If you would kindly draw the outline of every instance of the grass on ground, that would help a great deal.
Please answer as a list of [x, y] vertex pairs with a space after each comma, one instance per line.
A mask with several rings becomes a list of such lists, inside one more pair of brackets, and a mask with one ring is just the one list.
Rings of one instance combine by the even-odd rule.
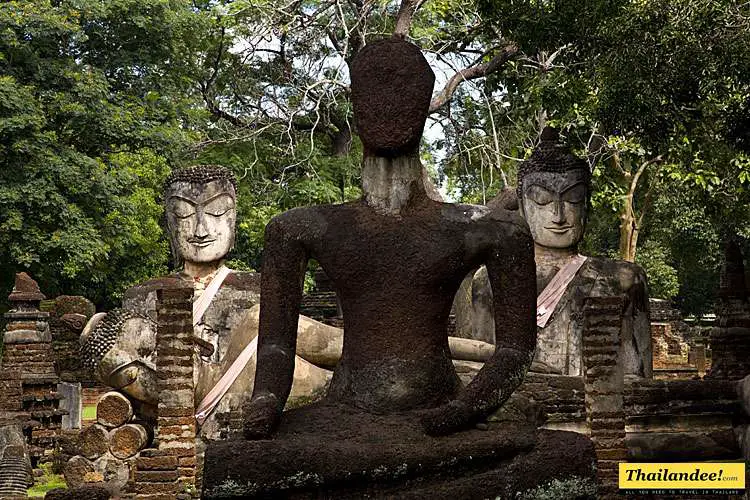
[[53, 474], [51, 470], [52, 463], [40, 464], [40, 467], [45, 472], [43, 476], [35, 478], [35, 485], [27, 490], [28, 497], [44, 497], [47, 492], [56, 488], [66, 488], [67, 486], [62, 475]]
[[95, 420], [96, 418], [96, 406], [95, 404], [93, 405], [89, 405], [83, 406], [82, 417], [83, 420]]

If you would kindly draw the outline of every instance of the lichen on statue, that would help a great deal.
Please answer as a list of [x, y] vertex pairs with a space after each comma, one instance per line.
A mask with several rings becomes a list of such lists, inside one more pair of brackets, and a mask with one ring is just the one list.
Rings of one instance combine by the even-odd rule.
[[[242, 402], [250, 393], [255, 371], [254, 359], [242, 368], [216, 406], [207, 396], [257, 335], [259, 318], [260, 278], [257, 273], [222, 270], [224, 261], [234, 244], [236, 217], [236, 180], [230, 171], [220, 166], [198, 166], [174, 171], [164, 183], [164, 206], [173, 260], [180, 268], [175, 274], [151, 280], [128, 289], [123, 300], [123, 308], [95, 315], [81, 334], [81, 350], [84, 361], [102, 383], [119, 390], [136, 401], [155, 407], [158, 397], [155, 369], [156, 290], [187, 281], [193, 284], [196, 303], [193, 311], [201, 317], [194, 319], [194, 377], [195, 397], [202, 437], [212, 439], [224, 437], [229, 413], [240, 409]], [[343, 333], [338, 329], [300, 315], [298, 325], [297, 352], [290, 406], [296, 406], [315, 399], [322, 393], [341, 354]], [[491, 346], [454, 338], [451, 345], [460, 359], [481, 360], [488, 358]], [[224, 278], [212, 299], [200, 307], [201, 302], [220, 278]]]
[[[540, 431], [525, 422], [485, 422], [521, 383], [533, 357], [536, 340], [533, 242], [527, 225], [516, 211], [446, 203], [431, 198], [425, 184], [418, 149], [430, 104], [435, 76], [420, 50], [401, 37], [371, 42], [358, 51], [350, 66], [352, 103], [358, 132], [365, 148], [362, 169], [363, 199], [342, 204], [300, 207], [271, 219], [265, 231], [257, 369], [252, 397], [243, 414], [246, 441], [211, 442], [206, 449], [204, 492], [206, 498], [312, 497], [355, 498], [362, 496], [397, 497], [408, 491], [414, 497], [455, 498], [506, 497], [552, 480], [592, 475], [593, 447], [586, 436], [558, 431]], [[292, 386], [303, 276], [309, 259], [316, 259], [332, 282], [343, 312], [344, 334], [341, 354], [325, 398], [312, 404], [283, 412]], [[463, 386], [451, 361], [451, 348], [467, 339], [449, 339], [448, 326], [452, 300], [466, 273], [484, 263], [494, 294], [493, 319], [502, 333], [476, 376]]]
[[[516, 197], [504, 193], [500, 203], [511, 207], [515, 205], [528, 224], [534, 241], [537, 291], [540, 295], [540, 302], [547, 299], [538, 309], [539, 325], [536, 354], [532, 370], [569, 375], [582, 375], [582, 356], [583, 306], [586, 298], [621, 295], [627, 300], [622, 324], [623, 334], [622, 356], [624, 373], [631, 376], [650, 377], [652, 373], [651, 344], [648, 310], [648, 296], [646, 275], [641, 267], [633, 263], [599, 257], [584, 257], [579, 255], [578, 246], [583, 238], [590, 206], [591, 188], [591, 173], [587, 162], [577, 157], [566, 147], [559, 143], [558, 132], [548, 127], [542, 134], [540, 143], [531, 156], [519, 166]], [[472, 324], [479, 336], [493, 338], [495, 326], [489, 313], [492, 297], [485, 270], [480, 269], [475, 275], [472, 287]]]

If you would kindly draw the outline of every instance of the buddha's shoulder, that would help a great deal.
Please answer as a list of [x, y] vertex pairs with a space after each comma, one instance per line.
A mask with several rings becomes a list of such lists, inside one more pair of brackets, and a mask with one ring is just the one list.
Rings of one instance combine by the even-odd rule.
[[276, 233], [299, 236], [304, 235], [315, 235], [326, 229], [330, 224], [335, 222], [343, 215], [361, 210], [361, 202], [349, 202], [340, 204], [330, 204], [298, 207], [287, 210], [273, 217], [266, 226], [266, 234], [272, 234]]
[[467, 225], [489, 226], [500, 227], [512, 232], [530, 236], [530, 232], [527, 224], [517, 210], [509, 210], [502, 207], [495, 207], [491, 208], [483, 205], [465, 204], [451, 204], [447, 203], [442, 205], [442, 213], [443, 217], [451, 221]]
[[585, 266], [586, 274], [594, 274], [598, 279], [612, 282], [612, 284], [618, 284], [620, 289], [628, 289], [634, 286], [646, 283], [646, 274], [643, 268], [638, 264], [622, 260], [603, 257], [590, 257], [587, 258]]
[[257, 272], [241, 271], [232, 271], [226, 278], [221, 288], [228, 287], [239, 290], [243, 290], [260, 293], [261, 274]]

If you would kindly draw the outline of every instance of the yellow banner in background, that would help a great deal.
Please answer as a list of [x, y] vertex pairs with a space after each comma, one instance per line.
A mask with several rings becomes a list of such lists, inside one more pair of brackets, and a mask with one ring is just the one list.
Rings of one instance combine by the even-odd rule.
[[736, 490], [745, 490], [745, 464], [741, 462], [718, 463], [710, 462], [698, 463], [619, 463], [619, 489], [624, 490]]

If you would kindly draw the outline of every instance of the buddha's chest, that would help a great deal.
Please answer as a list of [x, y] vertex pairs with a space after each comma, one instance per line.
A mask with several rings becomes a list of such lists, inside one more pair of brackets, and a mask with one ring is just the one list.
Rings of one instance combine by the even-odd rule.
[[328, 229], [314, 249], [312, 257], [318, 260], [332, 280], [339, 286], [352, 284], [378, 286], [386, 286], [397, 282], [409, 284], [414, 287], [426, 286], [439, 287], [445, 282], [459, 281], [471, 268], [476, 257], [469, 252], [464, 244], [465, 236], [460, 228], [426, 217], [409, 219], [356, 217], [351, 215]]

